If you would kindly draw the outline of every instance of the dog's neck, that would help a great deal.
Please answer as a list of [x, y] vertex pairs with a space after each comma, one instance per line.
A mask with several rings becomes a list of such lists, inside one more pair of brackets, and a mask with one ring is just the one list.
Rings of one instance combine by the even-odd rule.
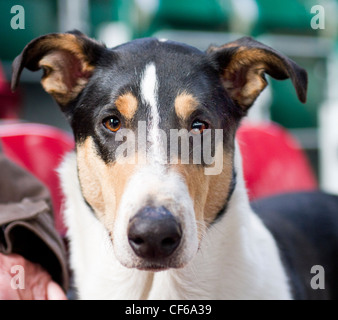
[[210, 227], [202, 241], [200, 250], [193, 260], [185, 267], [181, 269], [173, 269], [156, 273], [124, 268], [114, 256], [112, 245], [106, 230], [89, 209], [82, 197], [78, 180], [75, 153], [67, 156], [60, 170], [63, 189], [67, 197], [66, 202], [66, 220], [70, 242], [71, 258], [71, 266], [74, 270], [75, 276], [75, 284], [78, 289], [79, 297], [85, 299], [268, 299], [287, 299], [291, 297], [286, 275], [281, 264], [276, 244], [269, 232], [255, 214], [251, 210], [244, 182], [240, 155], [238, 150], [235, 155], [235, 169], [237, 173], [237, 183], [228, 205], [225, 213], [219, 221]]

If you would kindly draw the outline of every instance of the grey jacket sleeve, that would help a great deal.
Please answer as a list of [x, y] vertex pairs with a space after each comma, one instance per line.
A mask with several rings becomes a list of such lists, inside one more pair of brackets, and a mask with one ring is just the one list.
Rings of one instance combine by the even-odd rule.
[[62, 286], [65, 291], [68, 289], [68, 272], [65, 249], [62, 241], [54, 227], [53, 215], [50, 196], [46, 187], [30, 174], [9, 160], [2, 152], [0, 143], [0, 252], [7, 254], [12, 253], [16, 253], [21, 255], [32, 262], [38, 263], [48, 271], [54, 280]]

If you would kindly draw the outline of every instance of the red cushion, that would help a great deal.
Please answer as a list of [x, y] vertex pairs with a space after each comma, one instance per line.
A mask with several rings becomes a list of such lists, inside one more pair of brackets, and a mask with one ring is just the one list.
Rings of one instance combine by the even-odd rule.
[[237, 135], [242, 154], [244, 171], [244, 176], [250, 199], [255, 199], [276, 194], [285, 192], [313, 190], [318, 188], [316, 179], [312, 169], [305, 155], [296, 139], [292, 136], [282, 127], [274, 123], [262, 123], [257, 125], [246, 122], [239, 128]]

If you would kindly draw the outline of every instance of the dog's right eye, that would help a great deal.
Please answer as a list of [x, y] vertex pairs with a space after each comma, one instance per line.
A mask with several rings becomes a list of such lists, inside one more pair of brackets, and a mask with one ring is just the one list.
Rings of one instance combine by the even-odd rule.
[[204, 130], [208, 129], [209, 127], [208, 123], [207, 123], [203, 121], [196, 120], [192, 123], [191, 127], [191, 131], [190, 132], [194, 134], [202, 134]]
[[103, 125], [109, 130], [113, 132], [117, 132], [121, 127], [121, 122], [118, 117], [114, 116], [112, 116], [103, 120]]

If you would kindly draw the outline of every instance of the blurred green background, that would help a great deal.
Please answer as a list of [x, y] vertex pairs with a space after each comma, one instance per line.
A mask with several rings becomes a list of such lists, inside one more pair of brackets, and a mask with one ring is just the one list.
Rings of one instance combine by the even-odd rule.
[[[318, 168], [318, 109], [327, 96], [329, 60], [337, 54], [337, 34], [338, 0], [170, 0], [11, 0], [0, 0], [0, 56], [7, 78], [10, 78], [10, 63], [30, 40], [45, 33], [65, 31], [77, 28], [96, 38], [106, 42], [109, 47], [138, 37], [153, 36], [184, 42], [205, 50], [209, 44], [222, 44], [244, 35], [250, 35], [286, 54], [307, 70], [309, 74], [308, 102], [302, 105], [298, 100], [290, 81], [277, 81], [269, 79], [270, 86], [260, 108], [260, 117], [271, 119], [290, 129], [299, 140], [308, 153], [314, 166]], [[31, 121], [46, 123], [70, 130], [54, 103], [39, 86], [40, 74], [24, 72], [22, 78], [23, 101], [22, 118]], [[22, 5], [25, 10], [25, 29], [13, 30], [9, 23], [14, 15], [10, 13], [12, 5]], [[311, 27], [311, 21], [318, 12], [311, 12], [311, 8], [320, 4], [325, 11], [325, 29], [315, 29]]]

